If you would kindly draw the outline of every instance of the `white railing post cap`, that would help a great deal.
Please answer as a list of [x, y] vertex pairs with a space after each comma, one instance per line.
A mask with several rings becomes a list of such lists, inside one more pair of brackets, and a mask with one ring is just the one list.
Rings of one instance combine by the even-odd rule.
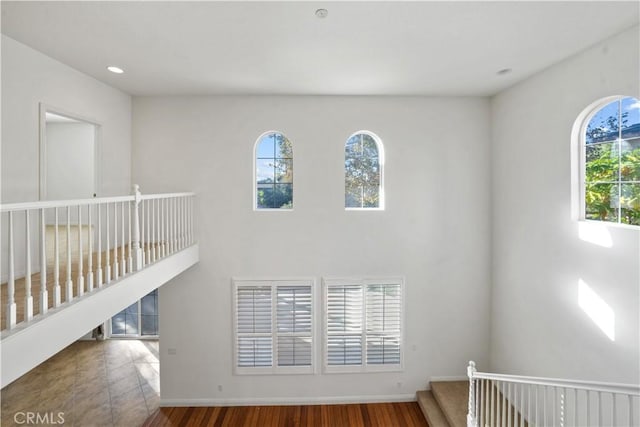
[[469, 364], [467, 370], [467, 376], [471, 378], [475, 374], [476, 370], [476, 365], [474, 361], [469, 361]]

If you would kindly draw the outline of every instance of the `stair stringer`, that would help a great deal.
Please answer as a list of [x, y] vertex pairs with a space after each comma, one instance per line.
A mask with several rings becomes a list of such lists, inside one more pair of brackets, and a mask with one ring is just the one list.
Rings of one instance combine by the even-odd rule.
[[55, 309], [50, 309], [46, 315], [34, 317], [30, 322], [26, 322], [9, 331], [3, 331], [0, 343], [0, 387], [4, 387], [81, 337], [95, 327], [155, 289], [161, 286], [199, 261], [199, 247], [197, 243], [138, 271], [93, 291]]

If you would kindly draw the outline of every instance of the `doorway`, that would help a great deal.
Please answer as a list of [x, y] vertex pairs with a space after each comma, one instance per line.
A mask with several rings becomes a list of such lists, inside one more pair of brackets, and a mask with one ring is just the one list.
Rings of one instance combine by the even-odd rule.
[[99, 138], [100, 126], [96, 121], [49, 106], [41, 103], [40, 108], [40, 200], [64, 200], [92, 198], [97, 196], [99, 184]]

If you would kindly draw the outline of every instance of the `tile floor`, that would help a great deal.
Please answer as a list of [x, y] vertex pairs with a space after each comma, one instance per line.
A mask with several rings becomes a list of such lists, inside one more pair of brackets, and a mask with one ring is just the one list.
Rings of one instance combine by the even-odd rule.
[[[139, 426], [159, 407], [159, 370], [158, 341], [126, 340], [108, 340], [104, 341], [78, 341], [55, 355], [0, 391], [2, 426], [25, 425], [25, 415], [30, 412], [49, 417], [49, 423], [42, 424], [85, 427], [90, 426], [115, 426], [132, 427]], [[61, 411], [64, 424], [56, 417]]]

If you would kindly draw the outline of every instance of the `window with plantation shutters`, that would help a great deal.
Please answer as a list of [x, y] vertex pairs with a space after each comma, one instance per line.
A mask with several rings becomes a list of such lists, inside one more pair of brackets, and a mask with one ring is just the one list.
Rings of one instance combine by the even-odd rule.
[[268, 281], [260, 280], [234, 280], [235, 312], [235, 372], [240, 374], [273, 373], [313, 373], [313, 320], [312, 315], [313, 293], [313, 280], [303, 280]]
[[400, 370], [402, 363], [402, 335], [403, 299], [402, 295], [403, 281], [399, 279], [372, 279], [360, 280], [326, 279], [324, 288], [325, 320], [324, 364], [326, 372], [359, 372], [393, 370]]

